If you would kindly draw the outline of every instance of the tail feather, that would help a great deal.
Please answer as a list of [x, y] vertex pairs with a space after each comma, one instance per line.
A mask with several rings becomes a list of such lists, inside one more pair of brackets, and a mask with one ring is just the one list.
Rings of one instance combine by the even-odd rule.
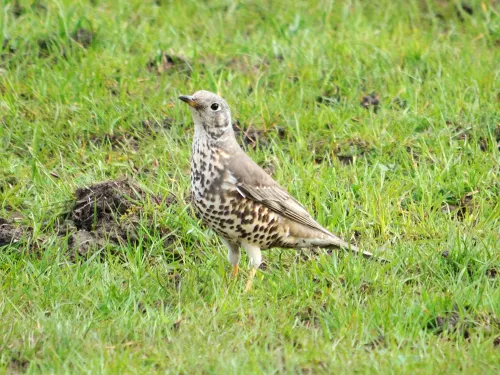
[[390, 263], [387, 259], [379, 257], [375, 255], [370, 252], [359, 249], [358, 247], [348, 243], [345, 241], [333, 235], [334, 239], [331, 244], [323, 247], [330, 249], [336, 248], [340, 248], [351, 252], [359, 256], [363, 256], [366, 259], [370, 259], [378, 261], [382, 263]]

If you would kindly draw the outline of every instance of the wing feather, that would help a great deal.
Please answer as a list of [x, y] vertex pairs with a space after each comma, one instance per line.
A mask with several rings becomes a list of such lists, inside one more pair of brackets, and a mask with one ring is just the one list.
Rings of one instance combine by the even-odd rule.
[[233, 158], [238, 164], [229, 164], [229, 172], [236, 180], [236, 186], [239, 192], [247, 198], [258, 202], [286, 218], [320, 231], [326, 234], [331, 235], [332, 234], [315, 221], [302, 205], [296, 200], [259, 166], [255, 163], [245, 154], [241, 153], [238, 158]]
[[[332, 243], [331, 247], [339, 247], [351, 250], [353, 252], [361, 255], [366, 258], [374, 258], [374, 255], [369, 252], [358, 249], [357, 247], [349, 244], [328, 231], [315, 221], [302, 205], [296, 200], [270, 176], [238, 147], [234, 152], [234, 156], [226, 167], [227, 167], [230, 174], [235, 180], [232, 181], [241, 195], [247, 198], [258, 202], [275, 212], [290, 220], [306, 226], [320, 231], [332, 237]], [[384, 263], [389, 262], [384, 258], [375, 258]]]

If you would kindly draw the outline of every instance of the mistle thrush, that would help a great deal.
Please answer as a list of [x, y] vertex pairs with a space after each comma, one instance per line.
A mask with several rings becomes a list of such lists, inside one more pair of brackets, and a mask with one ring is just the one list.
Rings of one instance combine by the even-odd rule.
[[248, 291], [262, 259], [261, 250], [275, 247], [290, 248], [320, 247], [325, 248], [344, 248], [360, 254], [367, 258], [374, 257], [370, 252], [362, 251], [339, 238], [317, 223], [299, 202], [294, 198], [248, 156], [243, 151], [236, 140], [231, 121], [230, 109], [226, 101], [217, 95], [207, 91], [199, 91], [191, 96], [185, 95], [178, 97], [190, 106], [194, 123], [194, 137], [192, 147], [191, 176], [192, 202], [199, 217], [218, 234], [228, 249], [228, 259], [233, 267], [233, 275], [237, 275], [240, 256], [240, 245], [247, 252], [251, 268], [246, 287]]

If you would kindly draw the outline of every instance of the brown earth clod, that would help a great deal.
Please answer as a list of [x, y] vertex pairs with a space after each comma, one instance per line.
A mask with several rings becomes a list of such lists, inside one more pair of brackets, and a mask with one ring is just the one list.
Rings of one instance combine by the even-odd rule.
[[31, 237], [32, 233], [32, 229], [26, 226], [14, 224], [6, 219], [0, 217], [0, 246], [4, 246], [19, 243], [24, 243], [24, 239]]
[[178, 55], [169, 54], [161, 51], [158, 55], [150, 59], [146, 65], [146, 69], [150, 72], [156, 73], [159, 75], [173, 71], [180, 72], [190, 73], [192, 71], [192, 67], [186, 58]]
[[111, 134], [107, 133], [101, 136], [95, 135], [90, 138], [90, 142], [94, 145], [98, 147], [102, 147], [109, 144], [113, 150], [126, 149], [139, 150], [139, 137], [123, 132], [124, 133], [119, 132]]
[[426, 328], [428, 330], [439, 336], [447, 334], [456, 333], [460, 334], [464, 339], [468, 339], [470, 337], [470, 333], [471, 323], [462, 318], [459, 313], [457, 306], [454, 306], [453, 311], [446, 312], [441, 315], [436, 316], [427, 323]]
[[[146, 197], [145, 191], [127, 178], [103, 182], [88, 187], [76, 189], [76, 201], [71, 214], [72, 219], [78, 229], [92, 231], [102, 222], [111, 221], [117, 218], [117, 215], [124, 215]], [[159, 197], [151, 197], [159, 203]]]
[[447, 331], [453, 331], [457, 328], [460, 318], [459, 314], [455, 311], [437, 316], [433, 319], [427, 324], [427, 329], [434, 331], [436, 335], [440, 335]]
[[386, 346], [386, 340], [384, 335], [381, 334], [374, 339], [364, 345], [366, 350], [374, 350], [378, 348]]
[[294, 315], [297, 321], [304, 325], [304, 327], [309, 328], [319, 328], [320, 326], [320, 320], [316, 313], [310, 305]]
[[453, 199], [449, 202], [445, 202], [445, 203], [441, 208], [442, 212], [450, 214], [454, 214], [457, 219], [461, 221], [466, 217], [467, 213], [472, 213], [476, 207], [474, 200], [474, 195], [478, 193], [477, 191], [473, 191], [465, 194], [459, 199]]
[[74, 31], [71, 35], [71, 39], [73, 40], [84, 48], [88, 47], [94, 42], [96, 35], [97, 34], [93, 31], [85, 28], [78, 28], [78, 29]]
[[363, 108], [368, 109], [373, 108], [373, 109], [375, 113], [378, 111], [380, 102], [379, 97], [375, 92], [371, 92], [373, 93], [363, 96], [363, 97], [360, 103], [360, 104]]
[[493, 346], [497, 348], [500, 347], [500, 336], [496, 337], [493, 341]]
[[17, 354], [16, 357], [11, 358], [7, 366], [7, 374], [22, 374], [27, 372], [30, 366], [30, 361], [19, 354]]
[[135, 126], [136, 132], [129, 132], [123, 129], [116, 129], [113, 133], [94, 134], [89, 137], [89, 142], [97, 147], [111, 146], [111, 150], [139, 150], [144, 138], [150, 136], [154, 138], [164, 130], [167, 130], [171, 128], [175, 122], [172, 118], [166, 117], [159, 119], [151, 118], [145, 119]]
[[285, 128], [275, 125], [271, 128], [266, 130], [262, 129], [258, 129], [252, 125], [248, 126], [242, 125], [239, 120], [235, 120], [232, 125], [236, 137], [244, 149], [266, 148], [270, 146], [269, 136], [271, 132], [275, 132], [279, 139], [282, 139], [286, 137], [286, 132]]
[[155, 135], [159, 133], [163, 130], [167, 130], [171, 128], [174, 124], [175, 120], [169, 117], [164, 117], [160, 119], [151, 118], [149, 119], [145, 119], [141, 121], [141, 125], [142, 127], [147, 133]]
[[408, 108], [408, 104], [407, 100], [397, 97], [396, 97], [392, 100], [391, 107], [394, 109], [399, 109], [403, 110], [407, 108]]
[[6, 60], [7, 59], [16, 53], [17, 48], [16, 47], [14, 41], [8, 38], [4, 38], [2, 42], [2, 51], [0, 55], [0, 61]]
[[331, 105], [339, 104], [341, 102], [342, 98], [340, 94], [340, 89], [337, 85], [335, 88], [324, 91], [321, 95], [317, 96], [315, 100], [318, 104]]
[[498, 277], [500, 273], [498, 269], [493, 267], [486, 270], [486, 276], [493, 279]]
[[[163, 202], [160, 197], [147, 193], [133, 181], [127, 178], [102, 182], [88, 187], [77, 189], [75, 203], [71, 211], [71, 219], [77, 230], [71, 234], [68, 241], [69, 248], [81, 255], [86, 255], [92, 250], [106, 246], [106, 244], [123, 245], [130, 243], [136, 243], [140, 237], [140, 221], [144, 211], [144, 203], [149, 199], [154, 204], [158, 205]], [[153, 230], [158, 230], [162, 236], [168, 234], [169, 230], [165, 228], [156, 228], [153, 222], [146, 220], [145, 225]], [[167, 198], [163, 204], [169, 205], [174, 202], [174, 198]]]
[[358, 138], [349, 139], [343, 140], [336, 144], [333, 151], [334, 154], [341, 164], [346, 165], [353, 164], [355, 158], [362, 157], [371, 151], [372, 147], [366, 140]]
[[[267, 58], [262, 57], [255, 61], [251, 61], [248, 56], [237, 56], [231, 58], [224, 63], [224, 70], [235, 71], [248, 74], [256, 74], [260, 72], [268, 69], [271, 64], [271, 60]], [[283, 58], [278, 56], [273, 59], [279, 62], [283, 62]]]

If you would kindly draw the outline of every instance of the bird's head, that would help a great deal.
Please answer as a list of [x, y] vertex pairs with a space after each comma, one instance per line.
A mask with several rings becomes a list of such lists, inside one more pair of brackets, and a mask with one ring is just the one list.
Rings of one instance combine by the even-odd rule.
[[178, 98], [187, 103], [190, 107], [195, 125], [195, 126], [201, 126], [208, 135], [213, 137], [218, 138], [232, 129], [230, 109], [227, 103], [224, 99], [213, 93], [205, 90], [200, 90], [191, 95], [183, 95]]

